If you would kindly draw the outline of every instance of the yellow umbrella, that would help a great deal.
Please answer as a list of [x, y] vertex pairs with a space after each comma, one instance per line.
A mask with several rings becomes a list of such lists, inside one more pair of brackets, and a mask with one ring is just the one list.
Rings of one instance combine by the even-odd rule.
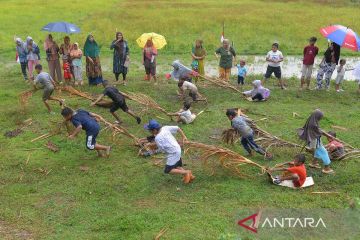
[[165, 37], [156, 33], [152, 32], [153, 33], [143, 33], [136, 41], [139, 47], [144, 48], [145, 45], [148, 39], [151, 39], [156, 49], [160, 49], [164, 47], [167, 43]]

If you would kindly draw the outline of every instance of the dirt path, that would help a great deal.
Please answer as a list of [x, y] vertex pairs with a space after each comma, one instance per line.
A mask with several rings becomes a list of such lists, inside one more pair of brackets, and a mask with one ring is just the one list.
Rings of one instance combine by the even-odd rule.
[[1, 221], [0, 219], [0, 238], [6, 240], [30, 240], [34, 239], [31, 232], [21, 229], [17, 229], [16, 227], [9, 224], [4, 221]]

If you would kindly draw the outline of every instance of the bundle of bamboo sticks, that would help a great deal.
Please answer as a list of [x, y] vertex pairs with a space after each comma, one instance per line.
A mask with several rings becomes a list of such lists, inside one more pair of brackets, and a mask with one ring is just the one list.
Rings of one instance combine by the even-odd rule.
[[19, 99], [21, 106], [25, 106], [27, 105], [29, 100], [32, 96], [34, 92], [34, 91], [32, 88], [31, 90], [27, 90], [20, 93], [19, 95]]
[[189, 141], [184, 143], [184, 147], [186, 148], [185, 152], [192, 151], [201, 151], [200, 160], [206, 162], [211, 158], [217, 158], [220, 164], [225, 168], [230, 170], [236, 174], [241, 177], [248, 176], [242, 172], [242, 166], [247, 165], [253, 166], [259, 168], [261, 171], [261, 173], [265, 173], [267, 171], [265, 167], [244, 157], [237, 153], [225, 148], [217, 147], [219, 146], [208, 145], [201, 143]]
[[171, 116], [171, 113], [168, 112], [163, 108], [154, 100], [150, 97], [144, 94], [140, 93], [127, 92], [122, 94], [127, 98], [136, 102], [144, 106], [149, 109], [151, 108], [152, 109], [158, 110], [168, 116]]
[[199, 75], [199, 77], [206, 80], [216, 86], [233, 90], [234, 91], [239, 93], [243, 93], [241, 91], [227, 81], [222, 80], [222, 79], [210, 77], [208, 76]]

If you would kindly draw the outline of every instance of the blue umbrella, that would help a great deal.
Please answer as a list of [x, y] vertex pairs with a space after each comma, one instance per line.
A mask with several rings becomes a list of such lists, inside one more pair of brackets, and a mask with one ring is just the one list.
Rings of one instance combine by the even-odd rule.
[[54, 23], [50, 23], [43, 27], [41, 30], [51, 32], [63, 32], [68, 34], [75, 33], [80, 33], [80, 28], [73, 24], [65, 22], [52, 22]]

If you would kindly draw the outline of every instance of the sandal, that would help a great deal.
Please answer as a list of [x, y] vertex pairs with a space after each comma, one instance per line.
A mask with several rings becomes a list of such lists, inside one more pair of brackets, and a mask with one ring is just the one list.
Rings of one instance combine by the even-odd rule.
[[333, 169], [328, 170], [322, 169], [322, 173], [327, 174], [331, 174], [335, 173]]
[[319, 169], [321, 169], [321, 167], [318, 163], [316, 164], [309, 164], [309, 167]]

